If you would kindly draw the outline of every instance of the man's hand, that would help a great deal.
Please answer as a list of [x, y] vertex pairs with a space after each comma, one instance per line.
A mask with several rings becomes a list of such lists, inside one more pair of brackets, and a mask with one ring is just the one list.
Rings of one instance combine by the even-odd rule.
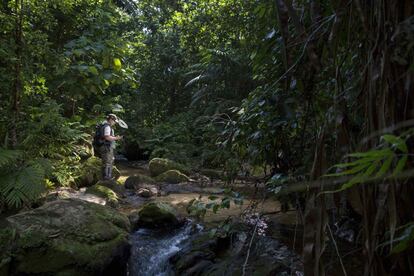
[[116, 140], [122, 140], [123, 138], [123, 136], [116, 136], [116, 138], [115, 136]]

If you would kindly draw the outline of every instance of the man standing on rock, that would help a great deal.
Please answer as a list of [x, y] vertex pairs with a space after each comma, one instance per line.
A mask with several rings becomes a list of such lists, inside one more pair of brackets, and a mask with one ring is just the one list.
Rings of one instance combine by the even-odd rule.
[[101, 138], [102, 142], [99, 148], [99, 153], [102, 159], [102, 175], [104, 180], [108, 180], [112, 179], [112, 173], [114, 158], [115, 141], [121, 140], [123, 136], [115, 136], [113, 126], [120, 121], [115, 114], [110, 114], [106, 116], [106, 120], [101, 126]]

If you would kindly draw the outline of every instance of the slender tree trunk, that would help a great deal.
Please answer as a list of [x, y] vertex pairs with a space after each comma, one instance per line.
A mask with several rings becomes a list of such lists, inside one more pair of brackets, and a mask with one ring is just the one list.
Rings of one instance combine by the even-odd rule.
[[18, 144], [17, 126], [18, 126], [20, 106], [20, 100], [22, 92], [22, 79], [21, 72], [22, 52], [23, 34], [22, 30], [23, 20], [23, 14], [22, 10], [23, 6], [23, 0], [15, 0], [15, 38], [15, 59], [16, 59], [14, 67], [14, 81], [12, 90], [11, 109], [10, 137], [11, 144], [12, 148], [16, 148]]

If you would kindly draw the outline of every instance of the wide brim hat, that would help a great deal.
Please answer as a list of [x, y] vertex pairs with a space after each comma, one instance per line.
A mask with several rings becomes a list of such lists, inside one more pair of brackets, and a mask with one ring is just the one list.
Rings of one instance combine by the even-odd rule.
[[116, 115], [114, 114], [109, 114], [108, 113], [107, 118], [112, 118], [116, 124], [117, 123], [120, 127], [127, 129], [128, 129], [128, 125], [121, 119]]

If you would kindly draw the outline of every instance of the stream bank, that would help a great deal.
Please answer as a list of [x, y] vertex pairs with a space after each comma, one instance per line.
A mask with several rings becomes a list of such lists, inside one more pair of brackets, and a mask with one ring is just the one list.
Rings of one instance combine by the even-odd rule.
[[[128, 176], [139, 175], [151, 176], [146, 163], [137, 166], [118, 165], [121, 176], [118, 181], [100, 182], [91, 186], [78, 189], [58, 188], [46, 197], [40, 207], [6, 218], [7, 227], [1, 231], [0, 275], [186, 275], [207, 275], [240, 274], [240, 265], [244, 264], [248, 250], [250, 255], [244, 268], [247, 276], [251, 274], [263, 265], [262, 259], [271, 264], [271, 269], [259, 275], [280, 275], [274, 272], [285, 273], [288, 266], [300, 273], [300, 258], [289, 248], [275, 238], [255, 235], [252, 247], [249, 242], [253, 228], [236, 220], [231, 222], [228, 231], [212, 236], [210, 230], [221, 225], [231, 217], [240, 217], [255, 200], [247, 197], [241, 205], [230, 204], [230, 208], [221, 210], [216, 214], [207, 212], [202, 223], [187, 218], [187, 205], [194, 198], [207, 201], [210, 194], [222, 199], [225, 186], [219, 181], [198, 181], [193, 178], [187, 183], [172, 184], [164, 183], [151, 183], [157, 187], [157, 194], [146, 198], [138, 194], [136, 189], [125, 189], [124, 184]], [[144, 217], [141, 212], [149, 203], [170, 206], [177, 223], [154, 224], [151, 229], [152, 221], [143, 225]], [[270, 199], [256, 203], [255, 212], [271, 214], [280, 210], [280, 203]], [[291, 214], [276, 214], [284, 216], [287, 223], [295, 223]], [[281, 230], [277, 232], [279, 236], [284, 235]], [[271, 245], [267, 250], [265, 245]], [[273, 235], [272, 231], [267, 233]]]

